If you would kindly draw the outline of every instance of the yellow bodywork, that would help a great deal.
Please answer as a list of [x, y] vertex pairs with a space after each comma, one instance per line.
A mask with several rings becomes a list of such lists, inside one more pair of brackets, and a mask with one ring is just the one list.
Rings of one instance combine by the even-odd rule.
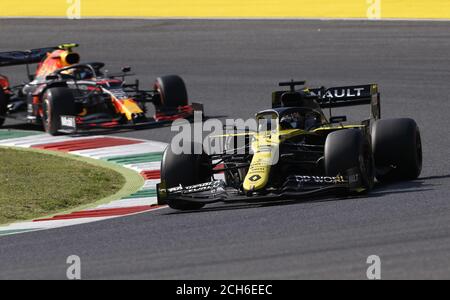
[[123, 100], [117, 100], [116, 102], [118, 107], [119, 112], [125, 115], [128, 121], [134, 120], [133, 119], [133, 115], [142, 114], [143, 112], [142, 110], [133, 99], [125, 99]]
[[347, 125], [345, 126], [336, 126], [338, 127], [327, 126], [321, 127], [311, 131], [307, 131], [296, 129], [280, 130], [279, 127], [274, 131], [270, 131], [257, 133], [253, 133], [253, 141], [251, 146], [254, 154], [253, 158], [243, 184], [244, 191], [249, 192], [253, 192], [260, 191], [266, 188], [270, 178], [270, 174], [272, 167], [278, 163], [279, 155], [279, 147], [281, 143], [296, 136], [303, 135], [318, 135], [324, 132], [346, 129], [365, 127], [361, 125]]
[[245, 191], [256, 191], [264, 189], [266, 187], [269, 180], [271, 168], [278, 163], [279, 155], [279, 144], [286, 140], [299, 135], [310, 134], [309, 132], [297, 129], [281, 130], [280, 131], [279, 126], [273, 131], [261, 132], [255, 135], [252, 144], [253, 158], [244, 182], [243, 187]]
[[272, 165], [274, 165], [280, 142], [278, 131], [275, 132], [267, 132], [256, 135], [252, 143], [253, 157], [249, 170], [244, 181], [243, 187], [245, 191], [257, 191], [265, 188], [268, 182]]

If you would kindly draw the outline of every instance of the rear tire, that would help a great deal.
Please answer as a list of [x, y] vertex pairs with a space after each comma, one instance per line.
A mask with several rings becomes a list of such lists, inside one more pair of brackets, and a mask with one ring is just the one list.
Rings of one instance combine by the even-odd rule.
[[340, 175], [347, 175], [348, 170], [354, 169], [360, 178], [362, 186], [359, 188], [364, 188], [365, 192], [369, 192], [373, 188], [375, 175], [374, 162], [370, 141], [366, 139], [360, 130], [352, 129], [347, 129], [334, 132], [328, 135], [325, 146], [325, 171], [327, 175], [332, 177]]
[[165, 109], [175, 109], [179, 107], [188, 105], [188, 97], [187, 90], [185, 84], [183, 80], [180, 76], [174, 75], [164, 76], [157, 79], [154, 88], [160, 95], [160, 108]]
[[375, 123], [372, 129], [373, 150], [375, 159], [375, 163], [377, 171], [377, 180], [381, 182], [387, 182], [417, 179], [421, 175], [423, 161], [422, 146], [420, 131], [417, 124], [414, 120], [406, 118], [400, 119], [392, 119], [380, 120]]
[[8, 99], [1, 86], [0, 87], [0, 127], [2, 127], [5, 121], [5, 119], [7, 112]]
[[[169, 145], [164, 154], [161, 166], [161, 180], [167, 188], [177, 187], [178, 185], [189, 186], [204, 183], [210, 181], [212, 177], [212, 163], [209, 157], [204, 152], [202, 155], [194, 154], [175, 154], [172, 149], [171, 145]], [[169, 200], [168, 205], [172, 208], [178, 210], [194, 210], [201, 209], [205, 205], [202, 203], [197, 203], [180, 200]], [[194, 149], [195, 143], [192, 144], [192, 149]]]
[[67, 115], [68, 116], [76, 116], [76, 109], [75, 100], [72, 92], [69, 88], [63, 87], [57, 87], [55, 88], [50, 88], [45, 91], [42, 97], [43, 113], [42, 119], [45, 131], [53, 136], [58, 135], [61, 128], [61, 116]]

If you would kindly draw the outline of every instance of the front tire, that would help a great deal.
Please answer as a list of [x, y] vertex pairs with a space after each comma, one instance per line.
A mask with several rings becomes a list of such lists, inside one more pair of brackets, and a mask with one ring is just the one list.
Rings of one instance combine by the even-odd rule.
[[387, 182], [417, 179], [421, 175], [423, 159], [421, 136], [419, 128], [417, 124], [414, 120], [405, 118], [399, 119], [390, 119], [380, 120], [375, 123], [372, 129], [373, 149], [377, 173], [377, 180], [381, 182]]
[[[183, 186], [189, 186], [204, 183], [210, 181], [212, 177], [212, 163], [209, 157], [205, 153], [201, 154], [175, 154], [170, 144], [164, 154], [161, 166], [161, 180], [167, 188], [177, 187], [181, 184]], [[168, 205], [172, 208], [178, 210], [197, 210], [205, 206], [203, 203], [198, 203], [180, 200], [169, 200]], [[195, 149], [195, 145], [193, 142], [191, 149]]]
[[46, 132], [53, 136], [58, 135], [61, 128], [61, 116], [67, 115], [68, 116], [76, 116], [76, 109], [75, 100], [72, 92], [69, 88], [63, 87], [57, 87], [55, 88], [50, 88], [45, 91], [42, 98], [43, 112], [42, 121]]
[[327, 175], [332, 177], [340, 175], [347, 175], [349, 170], [353, 170], [360, 178], [361, 186], [354, 191], [358, 192], [362, 188], [364, 192], [368, 192], [373, 188], [375, 175], [374, 162], [370, 140], [364, 137], [363, 133], [359, 130], [355, 129], [347, 129], [334, 132], [328, 135], [325, 145], [325, 171]]
[[160, 95], [160, 108], [165, 109], [175, 109], [179, 107], [188, 105], [188, 95], [186, 87], [184, 81], [180, 76], [174, 75], [164, 76], [157, 79], [154, 88]]

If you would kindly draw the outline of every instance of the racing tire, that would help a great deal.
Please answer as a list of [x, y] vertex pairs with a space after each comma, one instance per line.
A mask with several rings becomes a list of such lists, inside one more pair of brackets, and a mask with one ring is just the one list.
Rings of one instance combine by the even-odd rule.
[[360, 187], [350, 187], [349, 193], [355, 193], [368, 192], [373, 189], [375, 178], [375, 170], [374, 161], [370, 139], [365, 138], [362, 132], [356, 129], [344, 129], [346, 130], [335, 131], [328, 135], [325, 145], [325, 171], [327, 176], [334, 177], [340, 175], [347, 175], [349, 170], [354, 170], [353, 172], [359, 176], [360, 180]]
[[53, 136], [58, 135], [61, 128], [61, 116], [76, 116], [76, 106], [74, 97], [72, 92], [69, 88], [63, 87], [56, 87], [54, 88], [50, 88], [45, 91], [42, 97], [43, 112], [42, 121], [46, 132]]
[[180, 76], [174, 75], [165, 76], [158, 78], [155, 83], [154, 88], [160, 96], [160, 102], [158, 106], [163, 109], [175, 109], [179, 107], [188, 105], [188, 95], [186, 87], [184, 81]]
[[0, 127], [2, 127], [5, 121], [5, 119], [7, 112], [8, 99], [6, 95], [0, 86]]
[[[207, 154], [175, 154], [170, 144], [164, 153], [161, 165], [161, 182], [164, 183], [166, 187], [170, 188], [179, 186], [180, 184], [184, 186], [190, 186], [207, 182], [211, 180], [212, 176], [212, 162]], [[178, 210], [198, 210], [205, 206], [205, 204], [181, 200], [169, 200], [168, 203], [169, 207]], [[191, 149], [195, 149], [195, 143], [192, 143]]]
[[420, 175], [422, 170], [423, 157], [421, 136], [419, 128], [417, 124], [414, 120], [407, 118], [400, 118], [398, 119], [390, 119], [380, 120], [375, 123], [372, 128], [372, 137], [373, 151], [375, 160], [376, 172], [376, 177], [379, 182], [391, 182], [417, 179]]

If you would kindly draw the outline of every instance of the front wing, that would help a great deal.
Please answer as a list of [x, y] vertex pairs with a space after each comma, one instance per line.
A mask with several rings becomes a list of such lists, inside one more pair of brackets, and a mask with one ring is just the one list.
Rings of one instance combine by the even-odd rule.
[[133, 122], [124, 123], [122, 116], [112, 116], [108, 114], [101, 113], [87, 116], [86, 117], [74, 116], [61, 116], [61, 127], [60, 132], [68, 134], [75, 134], [84, 131], [95, 129], [134, 129], [164, 126], [169, 124], [178, 119], [183, 119], [192, 120], [194, 117], [194, 112], [199, 111], [203, 113], [203, 105], [196, 103], [191, 103], [193, 104], [184, 107], [180, 107], [178, 111], [167, 113], [158, 112], [154, 118], [150, 118]]
[[[289, 185], [277, 190], [272, 190], [265, 193], [254, 193], [251, 195], [247, 195], [243, 192], [237, 189], [227, 187], [225, 182], [221, 180], [217, 180], [192, 186], [181, 186], [173, 188], [166, 188], [163, 182], [157, 186], [157, 196], [159, 205], [163, 205], [167, 204], [171, 201], [183, 201], [207, 204], [222, 202], [226, 203], [233, 202], [242, 202], [246, 203], [272, 201], [297, 200], [308, 200], [313, 197], [317, 197], [331, 195], [337, 195], [350, 192], [362, 192], [365, 190], [362, 186], [360, 177], [355, 174], [345, 176], [331, 177], [297, 176], [304, 181], [298, 181], [295, 183], [291, 180]], [[339, 178], [339, 180], [324, 182], [322, 178]], [[320, 179], [321, 183], [311, 182], [311, 178]], [[350, 169], [348, 173], [353, 173]]]

